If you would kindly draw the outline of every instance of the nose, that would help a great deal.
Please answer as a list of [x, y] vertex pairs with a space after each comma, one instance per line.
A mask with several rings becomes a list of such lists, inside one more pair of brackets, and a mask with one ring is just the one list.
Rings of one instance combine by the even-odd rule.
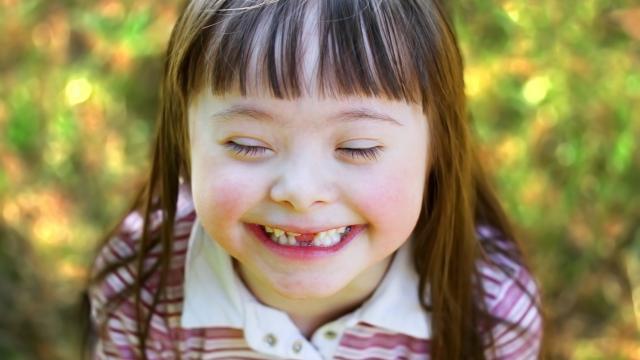
[[300, 156], [296, 159], [292, 159], [281, 166], [280, 170], [270, 189], [270, 196], [273, 201], [284, 204], [292, 209], [296, 211], [303, 212], [317, 205], [330, 203], [336, 199], [337, 190], [334, 185], [333, 178], [333, 174], [329, 171], [319, 162]]

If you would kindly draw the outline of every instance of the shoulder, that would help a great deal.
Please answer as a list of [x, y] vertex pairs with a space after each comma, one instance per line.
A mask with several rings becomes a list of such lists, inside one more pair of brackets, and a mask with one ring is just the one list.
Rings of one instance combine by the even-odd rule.
[[485, 251], [485, 255], [478, 263], [478, 269], [484, 291], [485, 309], [489, 316], [496, 321], [491, 331], [496, 352], [495, 356], [499, 359], [536, 359], [541, 347], [543, 325], [539, 293], [537, 284], [530, 271], [522, 261], [520, 252], [514, 243], [503, 238], [485, 228], [479, 229], [482, 246]]
[[[132, 212], [125, 217], [111, 237], [100, 247], [92, 268], [94, 280], [88, 289], [92, 321], [99, 327], [106, 326], [108, 331], [112, 328], [129, 333], [135, 330], [134, 295], [131, 291], [138, 273], [136, 258], [140, 249], [144, 221], [141, 212]], [[168, 329], [173, 314], [179, 318], [181, 311], [185, 260], [190, 233], [196, 217], [189, 189], [184, 185], [180, 190], [174, 224], [168, 275], [163, 298], [157, 307], [164, 315], [162, 328]], [[148, 309], [151, 305], [151, 294], [158, 291], [158, 273], [156, 270], [143, 287], [143, 303]], [[160, 258], [161, 250], [159, 245], [153, 248], [145, 261], [145, 268], [151, 268]], [[152, 214], [150, 230], [153, 238], [157, 234], [163, 219], [160, 211]], [[102, 278], [94, 278], [99, 272], [107, 272]]]
[[[132, 261], [127, 261], [137, 256], [140, 249], [144, 223], [144, 215], [137, 210], [126, 215], [115, 231], [98, 250], [96, 258], [92, 267], [92, 275], [123, 263], [120, 271], [114, 271], [111, 277], [113, 290], [118, 291], [133, 283], [133, 278], [137, 271]], [[174, 222], [173, 237], [171, 252], [172, 263], [171, 269], [178, 268], [184, 265], [184, 259], [190, 234], [196, 217], [189, 188], [183, 185], [180, 189]], [[152, 238], [157, 238], [161, 224], [164, 220], [162, 212], [159, 210], [151, 214], [151, 221], [150, 232]], [[160, 256], [161, 248], [158, 243], [150, 252], [148, 258], [150, 264]]]

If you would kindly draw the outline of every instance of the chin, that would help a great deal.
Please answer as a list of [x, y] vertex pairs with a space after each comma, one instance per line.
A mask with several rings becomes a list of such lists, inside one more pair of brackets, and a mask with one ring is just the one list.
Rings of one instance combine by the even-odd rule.
[[294, 284], [274, 284], [274, 287], [281, 296], [293, 300], [305, 300], [327, 298], [335, 295], [343, 288], [342, 284], [329, 284], [325, 283], [321, 284], [315, 283], [309, 283], [301, 284], [297, 282]]

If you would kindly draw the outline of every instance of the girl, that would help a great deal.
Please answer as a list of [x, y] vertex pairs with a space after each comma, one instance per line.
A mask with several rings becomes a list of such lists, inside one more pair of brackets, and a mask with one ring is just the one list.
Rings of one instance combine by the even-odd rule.
[[210, 1], [192, 0], [179, 18], [170, 38], [161, 95], [161, 112], [149, 181], [128, 215], [100, 248], [89, 288], [93, 321], [98, 327], [98, 341], [93, 351], [96, 358], [200, 358], [395, 359], [399, 358], [472, 359], [530, 359], [538, 357], [542, 325], [535, 286], [507, 221], [487, 182], [469, 136], [465, 104], [461, 55], [442, 6], [437, 0]]

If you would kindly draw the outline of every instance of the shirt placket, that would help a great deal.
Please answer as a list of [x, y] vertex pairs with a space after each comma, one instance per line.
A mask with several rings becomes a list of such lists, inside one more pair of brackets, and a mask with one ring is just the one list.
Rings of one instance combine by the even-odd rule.
[[300, 359], [321, 360], [322, 357], [312, 344], [305, 339], [297, 328], [286, 314], [259, 304], [255, 303], [248, 305], [245, 309], [245, 323], [244, 330], [245, 338], [249, 346], [254, 350], [260, 353], [281, 359]]
[[343, 334], [347, 328], [355, 323], [357, 318], [352, 314], [348, 314], [341, 318], [323, 325], [315, 331], [311, 338], [311, 342], [321, 354], [323, 359], [332, 359], [338, 347]]

